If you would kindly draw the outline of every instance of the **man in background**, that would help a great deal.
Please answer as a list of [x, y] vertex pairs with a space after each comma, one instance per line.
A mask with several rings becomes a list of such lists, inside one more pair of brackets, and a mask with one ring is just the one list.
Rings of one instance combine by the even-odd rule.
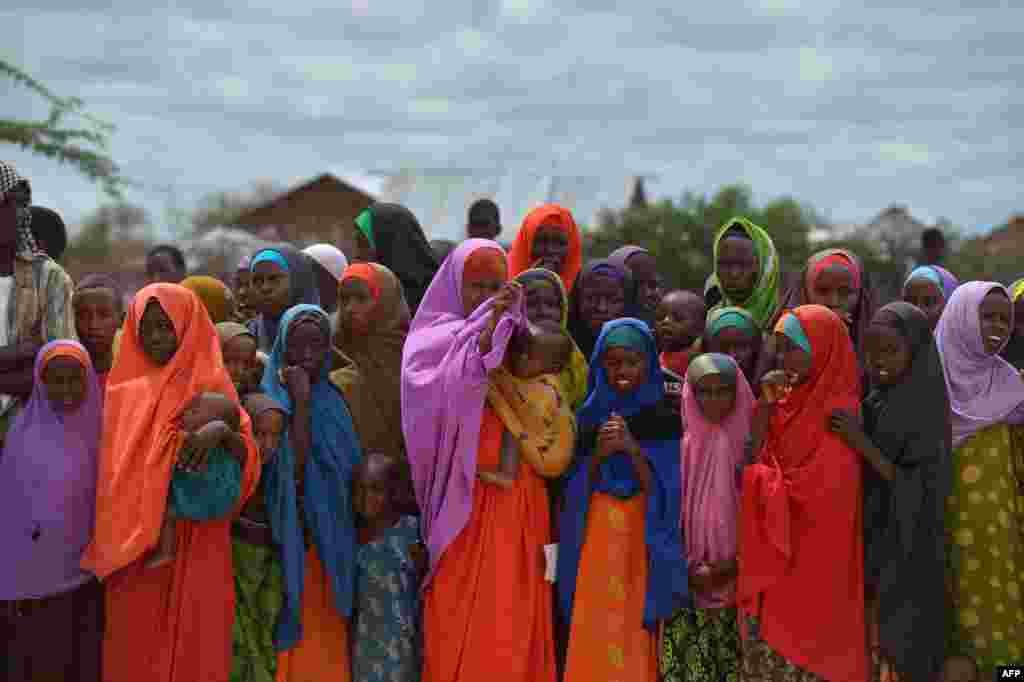
[[478, 238], [496, 240], [502, 229], [498, 207], [492, 199], [483, 198], [474, 202], [469, 209], [466, 230], [467, 238]]

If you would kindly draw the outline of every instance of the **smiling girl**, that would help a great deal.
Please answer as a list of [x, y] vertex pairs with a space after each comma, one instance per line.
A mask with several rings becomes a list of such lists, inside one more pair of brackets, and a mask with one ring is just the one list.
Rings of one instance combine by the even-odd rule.
[[558, 577], [559, 602], [565, 622], [569, 623], [569, 642], [564, 675], [566, 682], [624, 679], [655, 682], [659, 671], [658, 626], [684, 604], [687, 593], [687, 570], [679, 531], [681, 482], [679, 448], [681, 425], [677, 412], [665, 402], [664, 383], [653, 336], [644, 322], [626, 317], [606, 324], [594, 352], [590, 394], [579, 414], [580, 433], [577, 460], [568, 477], [559, 527], [560, 543]]
[[946, 522], [954, 581], [953, 593], [956, 616], [952, 627], [955, 649], [948, 653], [966, 655], [976, 660], [983, 675], [991, 676], [993, 667], [1019, 661], [1024, 653], [1024, 543], [1019, 512], [1024, 499], [1020, 483], [1018, 440], [1013, 437], [1024, 419], [1024, 382], [1014, 368], [997, 354], [1005, 347], [1015, 322], [1009, 292], [1000, 284], [989, 282], [969, 282], [960, 286], [950, 299], [935, 331], [936, 341], [944, 370], [952, 412], [953, 462], [952, 492], [947, 500]]

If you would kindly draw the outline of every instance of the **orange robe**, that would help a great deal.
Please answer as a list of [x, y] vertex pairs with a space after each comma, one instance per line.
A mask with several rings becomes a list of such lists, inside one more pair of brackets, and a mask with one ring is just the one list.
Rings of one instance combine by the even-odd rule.
[[[153, 569], [144, 568], [144, 558], [115, 573], [106, 582], [106, 631], [103, 654], [103, 679], [107, 682], [197, 682], [227, 682], [230, 673], [232, 658], [232, 631], [235, 609], [232, 554], [230, 540], [230, 519], [198, 523], [179, 519], [176, 525], [177, 546], [175, 559], [172, 563]], [[256, 481], [255, 466], [247, 466], [242, 495], [247, 497]]]
[[348, 622], [337, 610], [333, 593], [325, 571], [315, 549], [311, 548], [307, 552], [305, 560], [305, 573], [302, 606], [303, 637], [297, 646], [278, 655], [276, 682], [348, 682], [351, 678]]
[[602, 493], [594, 493], [588, 510], [586, 534], [580, 561], [571, 622], [571, 628], [564, 680], [570, 682], [656, 682], [658, 678], [658, 656], [657, 637], [643, 627], [647, 585], [647, 552], [645, 532], [646, 500], [642, 494], [624, 500]]
[[[543, 546], [551, 541], [548, 499], [544, 482], [522, 458], [515, 486], [508, 490], [477, 481], [469, 523], [444, 553], [424, 597], [424, 659], [423, 682], [555, 682], [556, 676], [553, 641], [551, 584], [544, 581], [545, 560]], [[481, 431], [478, 468], [497, 469], [504, 427], [490, 407], [486, 407]]]

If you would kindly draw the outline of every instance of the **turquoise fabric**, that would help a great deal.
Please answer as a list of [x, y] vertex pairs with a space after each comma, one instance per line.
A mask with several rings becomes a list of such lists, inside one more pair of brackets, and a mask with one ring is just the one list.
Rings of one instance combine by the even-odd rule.
[[222, 518], [232, 511], [241, 494], [242, 469], [238, 460], [225, 449], [218, 446], [210, 452], [206, 469], [199, 474], [182, 470], [175, 470], [170, 485], [169, 502], [176, 515], [195, 521], [204, 521]]
[[792, 314], [787, 314], [783, 321], [785, 335], [795, 344], [803, 350], [809, 355], [813, 354], [811, 344], [798, 318]]

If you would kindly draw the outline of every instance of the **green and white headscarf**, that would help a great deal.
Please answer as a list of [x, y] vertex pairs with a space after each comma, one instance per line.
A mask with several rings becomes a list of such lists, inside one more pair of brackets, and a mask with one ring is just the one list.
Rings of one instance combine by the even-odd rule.
[[750, 297], [745, 301], [734, 301], [729, 299], [727, 293], [721, 285], [716, 272], [708, 283], [708, 289], [712, 286], [717, 287], [723, 300], [713, 308], [733, 306], [745, 309], [751, 314], [760, 329], [764, 330], [769, 327], [779, 305], [778, 284], [781, 266], [776, 248], [769, 234], [761, 227], [742, 217], [736, 217], [725, 223], [717, 232], [714, 239], [713, 253], [716, 269], [720, 244], [727, 233], [739, 229], [752, 240], [759, 265], [759, 273]]

